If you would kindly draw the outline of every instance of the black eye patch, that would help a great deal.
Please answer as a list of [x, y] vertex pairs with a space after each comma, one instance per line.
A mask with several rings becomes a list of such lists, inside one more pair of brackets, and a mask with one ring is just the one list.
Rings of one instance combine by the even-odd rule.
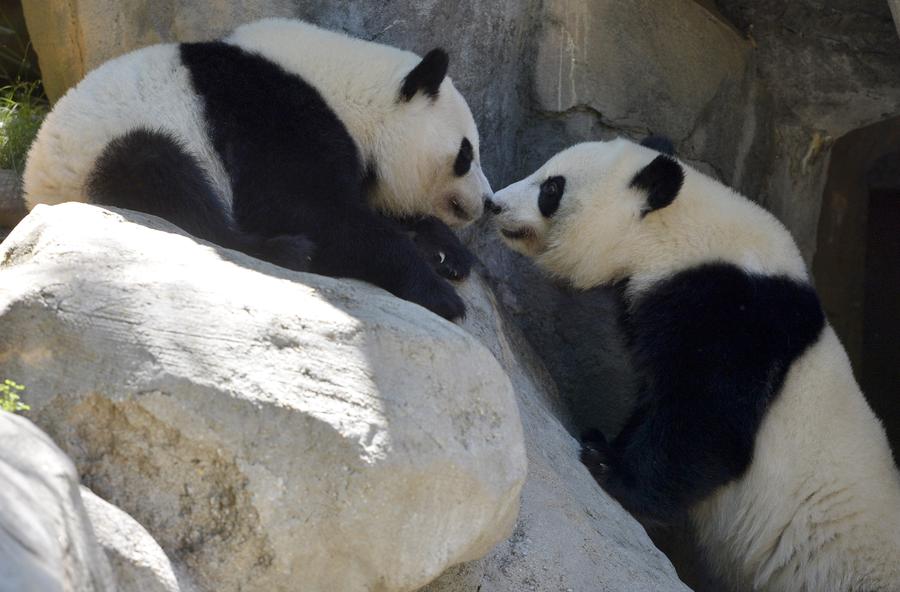
[[454, 165], [454, 174], [459, 177], [463, 176], [469, 172], [474, 157], [473, 146], [467, 138], [464, 138], [461, 143]]
[[555, 176], [549, 178], [541, 184], [538, 202], [539, 210], [543, 216], [549, 218], [556, 212], [558, 208], [565, 189], [566, 179], [561, 176]]

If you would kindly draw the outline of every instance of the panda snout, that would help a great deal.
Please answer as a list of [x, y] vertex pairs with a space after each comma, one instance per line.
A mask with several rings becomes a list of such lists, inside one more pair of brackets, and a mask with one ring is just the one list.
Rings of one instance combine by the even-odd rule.
[[494, 202], [491, 196], [485, 196], [484, 203], [484, 209], [489, 213], [495, 215], [502, 213], [502, 208], [498, 203]]

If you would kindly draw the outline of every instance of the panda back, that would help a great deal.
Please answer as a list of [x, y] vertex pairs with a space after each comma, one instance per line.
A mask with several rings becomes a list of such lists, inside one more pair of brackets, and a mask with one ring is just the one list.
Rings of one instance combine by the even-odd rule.
[[203, 121], [202, 104], [192, 89], [188, 72], [181, 62], [177, 44], [165, 44], [143, 48], [109, 61], [90, 73], [76, 86], [60, 99], [45, 121], [30, 151], [23, 180], [26, 203], [29, 210], [39, 203], [53, 204], [68, 201], [87, 201], [86, 188], [88, 178], [99, 156], [110, 142], [135, 129], [162, 131], [174, 137], [198, 160], [221, 198], [230, 204], [231, 192], [227, 175], [207, 135]]

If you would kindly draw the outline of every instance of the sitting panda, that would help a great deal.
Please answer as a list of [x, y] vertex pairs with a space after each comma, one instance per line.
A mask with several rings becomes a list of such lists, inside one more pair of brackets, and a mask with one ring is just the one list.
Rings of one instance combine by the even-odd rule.
[[581, 457], [600, 485], [629, 511], [653, 523], [673, 524], [683, 515], [693, 523], [713, 569], [739, 590], [807, 592], [900, 591], [900, 480], [882, 426], [869, 407], [853, 377], [847, 357], [832, 328], [827, 324], [800, 254], [787, 230], [763, 208], [671, 157], [671, 143], [654, 137], [644, 146], [623, 139], [577, 145], [559, 153], [530, 176], [496, 193], [491, 208], [504, 241], [513, 249], [533, 258], [542, 269], [582, 290], [607, 283], [620, 287], [628, 349], [642, 380], [637, 405], [624, 430], [609, 443], [598, 431], [586, 435]]
[[464, 305], [451, 285], [437, 274], [456, 280], [466, 275], [473, 259], [447, 226], [460, 227], [480, 217], [492, 191], [480, 167], [478, 134], [470, 109], [447, 75], [448, 55], [436, 48], [420, 59], [408, 51], [355, 39], [291, 19], [268, 19], [241, 26], [222, 41], [149, 46], [101, 65], [61, 98], [44, 123], [30, 151], [24, 176], [26, 206], [75, 200], [134, 209], [166, 218], [195, 236], [298, 270], [366, 280], [450, 319], [463, 315]]

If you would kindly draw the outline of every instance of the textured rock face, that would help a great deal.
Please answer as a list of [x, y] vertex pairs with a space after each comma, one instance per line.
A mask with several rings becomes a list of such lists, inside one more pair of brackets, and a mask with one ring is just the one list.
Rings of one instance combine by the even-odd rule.
[[109, 566], [94, 537], [79, 491], [78, 476], [72, 463], [48, 436], [23, 417], [0, 411], [0, 591], [5, 592], [113, 592], [115, 588]]
[[81, 495], [94, 533], [110, 564], [118, 589], [122, 591], [159, 592], [188, 592], [191, 588], [185, 583], [180, 584], [169, 559], [149, 533], [128, 514], [97, 496], [89, 488], [81, 487]]
[[13, 171], [0, 169], [0, 228], [10, 228], [16, 224], [25, 214], [24, 204], [21, 195], [21, 189], [18, 175]]
[[411, 304], [366, 285], [286, 272], [237, 254], [197, 244], [160, 221], [128, 215], [161, 231], [129, 223], [119, 214], [80, 204], [36, 208], [6, 240], [0, 253], [0, 307], [4, 329], [0, 342], [3, 370], [28, 385], [33, 418], [72, 456], [86, 485], [138, 519], [202, 590], [275, 589], [334, 590], [412, 590], [426, 583], [450, 565], [480, 557], [510, 534], [526, 469], [521, 426], [510, 382], [490, 352], [464, 331]]
[[753, 67], [770, 103], [763, 109], [757, 107], [745, 115], [769, 120], [767, 134], [774, 140], [770, 151], [752, 175], [764, 181], [760, 191], [754, 191], [727, 174], [722, 178], [762, 203], [784, 222], [791, 230], [808, 263], [812, 260], [818, 241], [817, 231], [822, 197], [833, 142], [847, 133], [900, 114], [900, 45], [888, 5], [884, 0], [799, 0], [785, 4], [776, 0], [720, 0], [717, 4], [727, 18], [754, 40]]
[[898, 35], [900, 35], [900, 0], [888, 0], [888, 4], [889, 4], [895, 25], [897, 28]]
[[545, 4], [546, 16], [537, 45], [537, 59], [534, 69], [536, 107], [543, 114], [565, 118], [574, 135], [594, 136], [605, 128], [640, 133], [651, 131], [664, 132], [678, 142], [695, 140], [697, 128], [704, 125], [719, 105], [740, 105], [747, 89], [749, 45], [728, 26], [691, 0], [676, 0], [662, 3], [647, 0], [625, 3], [608, 0], [585, 2], [554, 0]]

